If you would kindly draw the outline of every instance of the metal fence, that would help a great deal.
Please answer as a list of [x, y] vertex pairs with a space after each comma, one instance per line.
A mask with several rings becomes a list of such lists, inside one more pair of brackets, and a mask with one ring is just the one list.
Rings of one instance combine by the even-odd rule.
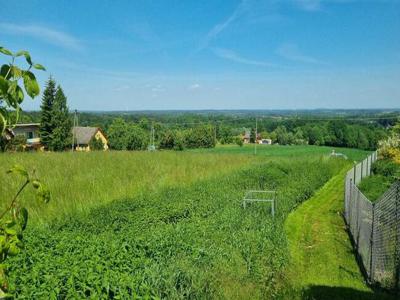
[[376, 284], [386, 288], [400, 290], [400, 182], [396, 181], [376, 202], [372, 202], [357, 188], [357, 184], [365, 177], [371, 175], [371, 164], [377, 160], [377, 152], [374, 153], [348, 171], [345, 181], [345, 219], [351, 235], [352, 239], [368, 280], [372, 284]]

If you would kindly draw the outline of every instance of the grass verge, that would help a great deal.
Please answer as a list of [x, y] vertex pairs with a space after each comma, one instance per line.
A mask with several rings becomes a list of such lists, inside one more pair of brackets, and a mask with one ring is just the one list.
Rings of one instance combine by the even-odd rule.
[[356, 262], [355, 256], [342, 218], [344, 185], [343, 179], [348, 168], [347, 167], [329, 181], [309, 200], [305, 202], [297, 209], [289, 215], [285, 223], [285, 229], [288, 239], [291, 258], [291, 265], [288, 279], [293, 289], [293, 298], [312, 299], [395, 299], [388, 295], [373, 291], [367, 286]]

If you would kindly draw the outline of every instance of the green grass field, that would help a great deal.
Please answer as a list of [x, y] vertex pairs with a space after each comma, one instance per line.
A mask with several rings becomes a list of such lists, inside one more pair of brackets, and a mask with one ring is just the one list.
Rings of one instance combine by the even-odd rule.
[[[13, 191], [17, 186], [17, 180], [3, 174], [10, 165], [17, 163], [37, 169], [38, 175], [48, 184], [53, 196], [52, 202], [44, 208], [31, 201], [29, 192], [24, 198], [33, 216], [25, 235], [26, 249], [22, 253], [8, 261], [11, 287], [18, 299], [60, 299], [105, 298], [124, 299], [129, 298], [202, 299], [206, 298], [245, 299], [286, 298], [293, 291], [298, 295], [297, 283], [291, 277], [293, 248], [287, 239], [284, 225], [288, 214], [312, 196], [322, 186], [352, 162], [329, 157], [331, 148], [322, 147], [288, 146], [265, 148], [256, 156], [251, 155], [251, 147], [223, 147], [210, 150], [176, 152], [164, 152], [48, 153], [0, 154], [0, 181], [11, 184]], [[254, 204], [245, 210], [240, 205], [245, 189], [274, 189], [278, 190], [277, 217], [271, 218], [268, 205]], [[352, 149], [341, 149], [352, 160], [362, 158], [366, 152]], [[358, 272], [350, 252], [342, 260], [351, 262], [350, 268]], [[309, 232], [305, 223], [296, 225], [297, 232]], [[316, 267], [327, 253], [319, 253], [315, 258]], [[11, 195], [9, 188], [2, 184], [1, 195]], [[359, 275], [356, 286], [366, 288]], [[338, 202], [342, 194], [337, 190], [335, 196]], [[337, 183], [342, 189], [342, 183], [338, 178]], [[298, 272], [307, 272], [300, 268]]]
[[210, 154], [206, 155], [199, 155], [192, 153], [182, 153], [170, 151], [153, 153], [145, 152], [124, 152], [62, 153], [28, 153], [0, 154], [0, 193], [2, 200], [0, 207], [4, 207], [22, 183], [22, 179], [14, 175], [9, 175], [5, 172], [15, 164], [19, 164], [30, 170], [35, 170], [38, 177], [49, 186], [52, 196], [52, 201], [46, 206], [37, 204], [28, 190], [22, 195], [22, 200], [29, 209], [32, 222], [42, 222], [73, 213], [88, 212], [91, 208], [148, 191], [153, 191], [169, 185], [183, 185], [212, 176], [221, 176], [243, 166], [257, 161], [246, 157], [229, 155], [222, 156]]
[[[343, 153], [350, 159], [348, 160], [356, 161], [360, 160], [366, 156], [369, 151], [367, 151], [356, 149], [308, 145], [291, 146], [269, 145], [256, 145], [256, 155], [263, 157], [317, 157], [323, 155], [329, 155], [334, 150], [338, 153]], [[205, 153], [203, 152], [226, 154], [241, 154], [254, 155], [255, 151], [255, 147], [254, 144], [246, 144], [241, 147], [236, 145], [219, 145], [215, 148], [203, 149], [197, 149], [189, 150], [190, 152]]]

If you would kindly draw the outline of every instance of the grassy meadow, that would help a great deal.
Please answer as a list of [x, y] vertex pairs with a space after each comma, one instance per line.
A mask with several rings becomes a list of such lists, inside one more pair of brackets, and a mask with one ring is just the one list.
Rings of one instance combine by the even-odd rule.
[[200, 155], [192, 153], [183, 153], [171, 151], [155, 152], [135, 152], [121, 151], [119, 152], [63, 153], [6, 153], [0, 154], [0, 183], [1, 207], [4, 207], [15, 193], [22, 182], [18, 176], [6, 174], [6, 170], [17, 164], [21, 165], [30, 170], [34, 170], [37, 177], [45, 183], [51, 191], [52, 199], [47, 205], [37, 205], [28, 189], [22, 195], [22, 200], [29, 209], [33, 222], [42, 222], [71, 213], [88, 212], [92, 207], [108, 203], [115, 200], [131, 197], [137, 194], [153, 191], [168, 185], [183, 185], [212, 176], [221, 176], [243, 166], [253, 162], [249, 157], [229, 155]]
[[[22, 253], [8, 261], [12, 292], [20, 299], [143, 299], [259, 299], [285, 297], [291, 284], [287, 274], [290, 267], [290, 251], [284, 227], [284, 223], [289, 213], [310, 197], [327, 182], [352, 162], [329, 157], [331, 148], [288, 146], [265, 148], [257, 156], [251, 155], [251, 147], [225, 146], [208, 151], [113, 152], [71, 153], [21, 153], [0, 155], [0, 166], [1, 194], [10, 197], [17, 187], [18, 179], [4, 174], [6, 169], [16, 163], [36, 169], [37, 174], [50, 188], [53, 198], [47, 206], [38, 206], [27, 191], [23, 200], [28, 204], [32, 217], [24, 236], [26, 248]], [[274, 189], [278, 191], [277, 214], [273, 219], [268, 204], [253, 204], [244, 210], [241, 201], [247, 189]], [[364, 157], [365, 151], [344, 149], [351, 160]]]
[[[322, 146], [306, 145], [292, 145], [288, 146], [276, 145], [256, 145], [257, 156], [274, 158], [281, 157], [302, 157], [307, 158], [314, 157], [318, 157], [322, 155], [329, 155], [334, 149], [336, 153], [345, 154], [349, 160], [358, 161], [365, 157], [370, 151], [368, 151], [357, 149]], [[241, 154], [254, 155], [254, 144], [245, 144], [241, 147], [236, 145], [219, 145], [214, 148], [188, 150], [191, 152], [202, 153], [236, 154]]]

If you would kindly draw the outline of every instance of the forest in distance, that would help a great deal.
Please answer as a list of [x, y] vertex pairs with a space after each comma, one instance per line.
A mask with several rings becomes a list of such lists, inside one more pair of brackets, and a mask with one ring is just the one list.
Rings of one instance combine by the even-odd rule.
[[[217, 144], [240, 144], [246, 132], [250, 134], [250, 142], [254, 142], [256, 126], [258, 139], [271, 139], [274, 144], [289, 145], [313, 145], [357, 148], [369, 150], [376, 149], [378, 141], [386, 137], [388, 131], [398, 120], [399, 110], [372, 109], [368, 110], [322, 110], [244, 110], [154, 111], [100, 112], [77, 112], [79, 125], [100, 127], [105, 132], [109, 139], [111, 148], [117, 150], [142, 150], [148, 148], [150, 130], [154, 127], [155, 143], [158, 149], [206, 148], [213, 147]], [[40, 112], [23, 112], [20, 122], [25, 123], [40, 122]]]

